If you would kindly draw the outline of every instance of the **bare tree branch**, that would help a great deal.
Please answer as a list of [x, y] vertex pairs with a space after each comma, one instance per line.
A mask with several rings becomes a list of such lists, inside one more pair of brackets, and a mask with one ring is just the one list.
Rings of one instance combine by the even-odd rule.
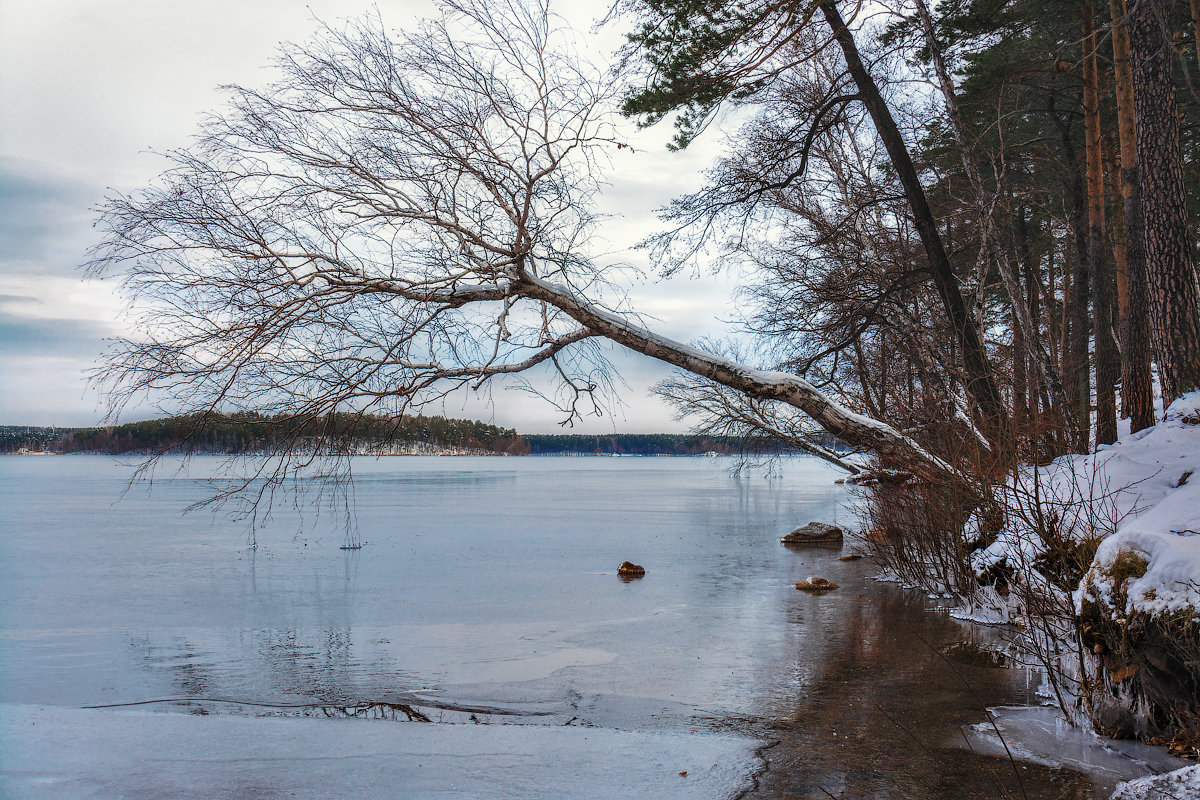
[[[620, 147], [612, 121], [618, 93], [602, 72], [579, 62], [545, 5], [459, 0], [414, 33], [391, 36], [376, 16], [322, 30], [309, 45], [286, 47], [278, 61], [282, 78], [265, 90], [230, 87], [231, 109], [208, 118], [194, 147], [164, 154], [170, 166], [150, 187], [134, 195], [112, 195], [100, 210], [105, 240], [91, 255], [93, 274], [120, 274], [138, 335], [116, 342], [94, 377], [110, 394], [114, 414], [143, 393], [175, 411], [251, 410], [311, 421], [340, 411], [401, 413], [436, 401], [459, 389], [482, 389], [494, 376], [519, 374], [543, 365], [558, 377], [562, 408], [574, 416], [580, 398], [594, 399], [607, 363], [595, 342], [603, 337], [751, 397], [797, 408], [830, 433], [930, 477], [959, 480], [957, 470], [887, 424], [853, 413], [798, 375], [757, 370], [657, 335], [614, 302], [607, 269], [588, 258], [586, 247], [598, 222], [589, 211], [608, 147]], [[311, 464], [311, 455], [293, 455], [300, 442], [287, 440], [278, 447], [282, 473]]]

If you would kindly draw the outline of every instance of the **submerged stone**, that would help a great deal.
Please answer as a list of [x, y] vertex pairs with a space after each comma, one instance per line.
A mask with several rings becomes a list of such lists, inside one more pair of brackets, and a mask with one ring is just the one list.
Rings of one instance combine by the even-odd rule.
[[806, 579], [798, 582], [795, 585], [798, 590], [813, 592], [821, 592], [833, 590], [839, 588], [838, 584], [832, 582], [824, 578], [816, 576], [811, 576]]
[[837, 543], [842, 542], [844, 535], [842, 529], [836, 526], [814, 521], [800, 528], [794, 530], [781, 538], [781, 542], [786, 545]]
[[1004, 653], [980, 645], [969, 641], [961, 641], [951, 643], [939, 649], [939, 653], [951, 661], [977, 667], [989, 667], [1002, 668], [1008, 666], [1008, 660]]

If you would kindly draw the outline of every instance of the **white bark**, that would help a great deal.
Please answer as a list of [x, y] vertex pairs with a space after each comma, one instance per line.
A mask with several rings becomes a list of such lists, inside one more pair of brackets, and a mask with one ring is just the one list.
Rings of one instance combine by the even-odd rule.
[[870, 450], [891, 461], [901, 463], [927, 478], [963, 481], [961, 473], [891, 426], [849, 410], [826, 395], [801, 377], [787, 373], [756, 370], [659, 335], [620, 316], [596, 307], [566, 288], [526, 275], [513, 285], [514, 292], [543, 301], [560, 309], [591, 331], [634, 350], [746, 394], [751, 397], [779, 401], [803, 410], [825, 430], [854, 446]]
[[[172, 168], [140, 195], [111, 197], [99, 223], [109, 236], [92, 256], [96, 273], [120, 271], [141, 325], [141, 336], [115, 344], [99, 377], [112, 388], [114, 408], [147, 391], [181, 411], [251, 410], [309, 420], [340, 410], [405, 412], [453, 391], [550, 363], [558, 371], [568, 414], [603, 381], [603, 357], [592, 345], [599, 336], [752, 397], [791, 405], [846, 442], [932, 479], [962, 481], [964, 476], [901, 432], [841, 406], [798, 375], [756, 370], [665, 337], [600, 305], [607, 273], [581, 253], [594, 222], [588, 211], [589, 196], [598, 189], [596, 153], [614, 142], [606, 114], [616, 92], [556, 49], [547, 9], [498, 23], [484, 3], [463, 1], [443, 20], [397, 42], [373, 19], [326, 31], [311, 46], [284, 51], [284, 81], [265, 91], [234, 89], [230, 115], [210, 117], [197, 147], [167, 154]], [[455, 38], [462, 28], [475, 32], [470, 43]]]

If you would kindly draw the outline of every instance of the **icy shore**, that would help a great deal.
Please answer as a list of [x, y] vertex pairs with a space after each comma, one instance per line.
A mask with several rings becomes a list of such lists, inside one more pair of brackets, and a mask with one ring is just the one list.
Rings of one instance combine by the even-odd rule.
[[[1066, 456], [1025, 476], [1012, 491], [1012, 506], [1026, 511], [988, 547], [974, 555], [973, 566], [980, 577], [1005, 573], [1048, 595], [1056, 591], [1042, 569], [1053, 560], [1052, 546], [1064, 553], [1095, 553], [1076, 590], [1064, 600], [1082, 622], [1088, 670], [1103, 681], [1094, 687], [1093, 704], [1102, 709], [1101, 701], [1117, 710], [1102, 711], [1112, 728], [1144, 733], [1154, 708], [1168, 709], [1167, 713], [1194, 714], [1194, 699], [1188, 711], [1176, 712], [1172, 707], [1187, 703], [1177, 687], [1195, 679], [1187, 655], [1200, 621], [1200, 392], [1192, 392], [1174, 401], [1158, 424], [1086, 455]], [[1183, 787], [1183, 796], [1197, 796], [1200, 778], [1195, 766], [1122, 785], [1113, 798], [1173, 798], [1171, 787]], [[1028, 610], [1014, 606], [1018, 592], [989, 612], [998, 619], [1018, 619]], [[1035, 593], [1027, 588], [1020, 598], [1024, 603]], [[987, 617], [988, 608], [969, 610]]]
[[599, 728], [413, 723], [344, 719], [274, 718], [74, 709], [50, 706], [0, 705], [0, 797], [32, 800], [215, 798], [380, 798], [625, 798], [644, 797], [730, 798], [749, 788], [764, 765], [757, 752], [764, 742], [724, 735], [631, 732]]

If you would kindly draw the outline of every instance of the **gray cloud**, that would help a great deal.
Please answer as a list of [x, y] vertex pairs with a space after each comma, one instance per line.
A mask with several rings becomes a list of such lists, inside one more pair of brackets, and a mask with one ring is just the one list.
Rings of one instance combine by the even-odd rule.
[[75, 271], [94, 235], [91, 229], [92, 208], [100, 199], [103, 191], [83, 179], [69, 175], [46, 163], [0, 155], [0, 267], [10, 273], [71, 275]]
[[99, 355], [104, 346], [103, 339], [114, 335], [112, 326], [90, 320], [33, 318], [0, 311], [0, 358], [9, 358], [15, 356], [46, 356], [91, 359]]

